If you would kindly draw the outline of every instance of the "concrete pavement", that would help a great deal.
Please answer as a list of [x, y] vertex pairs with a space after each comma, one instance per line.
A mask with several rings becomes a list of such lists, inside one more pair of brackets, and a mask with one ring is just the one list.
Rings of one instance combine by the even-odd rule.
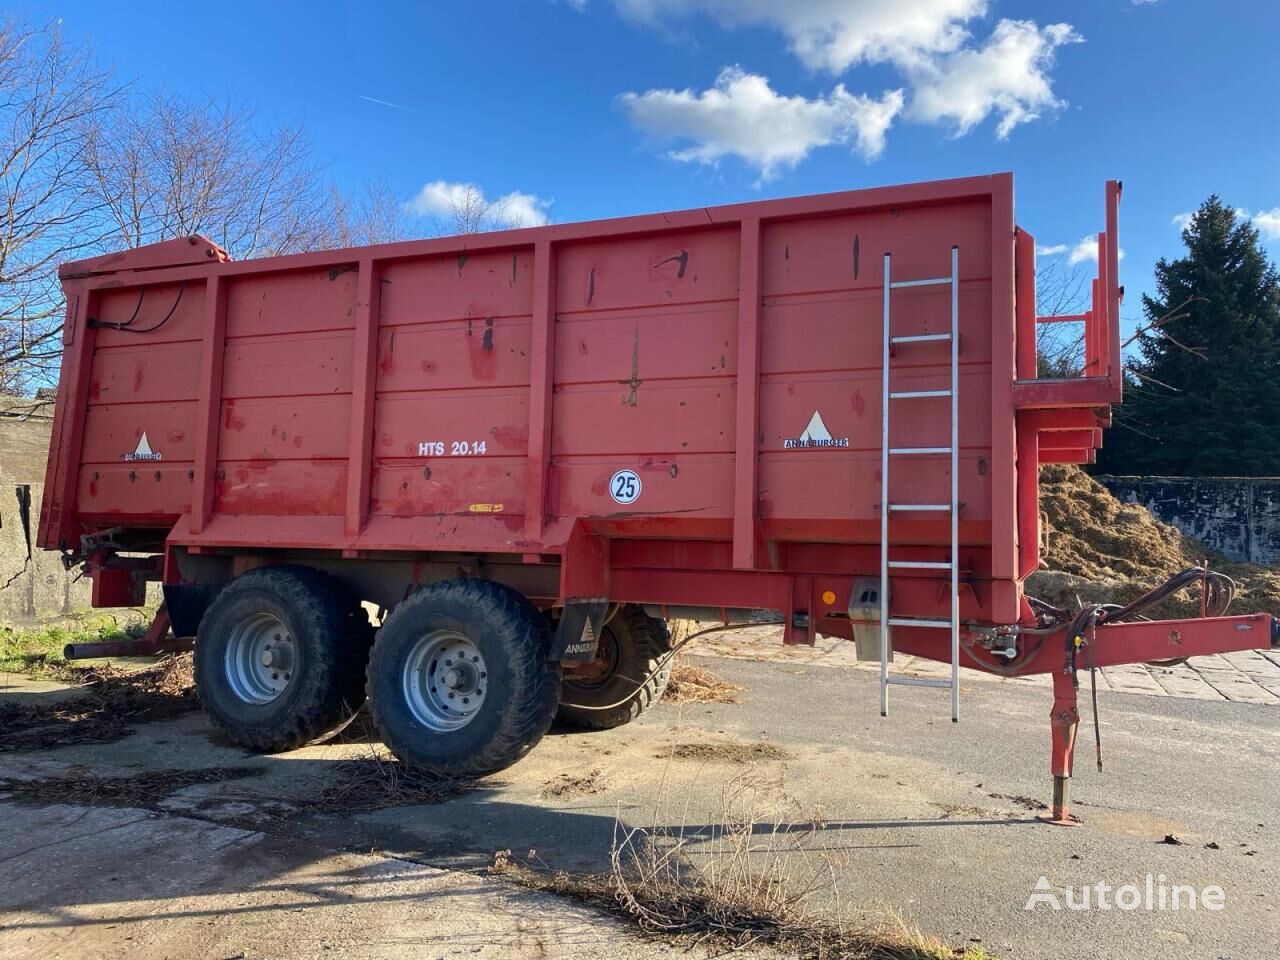
[[[476, 875], [501, 848], [546, 869], [602, 871], [619, 822], [682, 838], [692, 861], [724, 857], [726, 811], [758, 819], [751, 857], [758, 868], [783, 861], [796, 884], [824, 876], [815, 898], [826, 908], [878, 922], [892, 912], [956, 945], [977, 942], [998, 956], [1040, 958], [1264, 957], [1280, 942], [1280, 850], [1274, 841], [1280, 762], [1280, 712], [1252, 703], [1103, 691], [1099, 694], [1106, 773], [1094, 770], [1091, 723], [1082, 724], [1074, 787], [1082, 828], [1047, 827], [1033, 818], [1048, 794], [1048, 691], [1035, 683], [965, 680], [960, 724], [949, 723], [945, 696], [928, 689], [896, 688], [889, 719], [878, 717], [874, 676], [865, 669], [834, 669], [823, 663], [714, 657], [699, 662], [744, 687], [739, 704], [661, 705], [637, 724], [600, 734], [551, 734], [519, 765], [444, 803], [352, 813], [310, 814], [305, 802], [334, 781], [343, 759], [368, 753], [368, 743], [329, 744], [263, 759], [217, 744], [199, 714], [145, 727], [119, 743], [0, 757], [0, 777], [45, 777], [78, 765], [114, 776], [157, 770], [247, 767], [251, 776], [186, 786], [158, 799], [149, 810], [8, 806], [3, 820], [6, 852], [26, 838], [84, 834], [77, 842], [0, 859], [0, 953], [87, 955], [79, 937], [91, 927], [119, 952], [141, 942], [157, 958], [208, 924], [209, 955], [322, 956], [325, 943], [357, 956], [387, 956], [407, 929], [421, 956], [447, 955], [450, 913], [433, 904], [472, 902], [494, 925], [462, 924], [484, 956], [530, 956], [586, 923], [586, 950], [606, 956], [654, 950], [603, 918], [583, 921], [579, 906], [538, 901], [537, 914], [550, 919], [524, 942], [526, 909], [487, 899], [491, 878]], [[1087, 883], [1141, 883], [1148, 873], [1174, 884], [1223, 887], [1224, 911], [1024, 911], [1040, 876], [1058, 893]], [[422, 866], [448, 869], [464, 885], [443, 901], [430, 893], [441, 880]], [[379, 888], [382, 869], [396, 875], [383, 892], [338, 912], [344, 893]], [[326, 931], [322, 917], [349, 917]]]

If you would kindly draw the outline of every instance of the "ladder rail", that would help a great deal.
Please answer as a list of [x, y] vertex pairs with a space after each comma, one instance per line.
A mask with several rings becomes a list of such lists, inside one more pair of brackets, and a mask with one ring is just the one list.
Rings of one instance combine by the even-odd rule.
[[[882, 384], [881, 506], [880, 621], [880, 714], [887, 717], [889, 685], [894, 684], [949, 688], [951, 693], [951, 715], [954, 723], [959, 719], [959, 369], [959, 245], [952, 245], [949, 276], [919, 280], [892, 281], [891, 253], [884, 254]], [[897, 626], [946, 628], [950, 635], [950, 680], [919, 682], [889, 673], [889, 627]], [[890, 561], [889, 514], [894, 510], [933, 510], [949, 512], [950, 562]], [[950, 470], [950, 504], [895, 505], [890, 502], [890, 455], [917, 455], [948, 454]], [[947, 620], [889, 616], [889, 575], [891, 569], [948, 569], [949, 573], [949, 616]], [[890, 447], [890, 405], [893, 400], [949, 398], [950, 442], [948, 447]], [[891, 332], [891, 294], [894, 289], [943, 285], [950, 285], [950, 332], [893, 336]], [[890, 363], [893, 345], [936, 342], [949, 341], [949, 390], [891, 391]]]
[[951, 705], [953, 722], [959, 722], [959, 536], [958, 532], [959, 474], [959, 367], [958, 362], [959, 340], [958, 293], [959, 277], [958, 246], [951, 247], [951, 319], [950, 366], [951, 394], [950, 398], [951, 434], [950, 500], [953, 508], [950, 513], [950, 554], [951, 560], [950, 583], [951, 634]]
[[892, 291], [891, 272], [891, 256], [887, 251], [884, 256], [882, 402], [881, 487], [881, 545], [880, 588], [879, 592], [881, 641], [880, 646], [880, 713], [882, 717], [887, 716], [888, 704], [888, 661], [889, 633], [888, 570], [889, 488], [889, 419], [890, 389], [889, 366], [891, 350], [890, 313], [890, 300]]

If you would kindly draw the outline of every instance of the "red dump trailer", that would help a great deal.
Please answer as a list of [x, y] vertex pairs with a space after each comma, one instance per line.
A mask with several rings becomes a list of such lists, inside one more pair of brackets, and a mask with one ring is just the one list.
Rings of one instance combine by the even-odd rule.
[[[812, 643], [817, 633], [848, 638], [881, 663], [881, 713], [894, 683], [893, 650], [951, 663], [952, 717], [958, 716], [959, 665], [1005, 674], [1052, 673], [1054, 816], [1065, 820], [1074, 739], [1077, 669], [1275, 645], [1277, 625], [1264, 614], [1156, 622], [1133, 619], [1159, 595], [1125, 607], [1063, 611], [1023, 595], [1023, 580], [1038, 564], [1037, 466], [1091, 461], [1122, 391], [1117, 230], [1120, 184], [1108, 182], [1090, 308], [1074, 318], [1036, 317], [1033, 238], [1015, 225], [1012, 175], [997, 175], [238, 262], [198, 235], [64, 265], [65, 349], [38, 541], [88, 569], [97, 607], [140, 604], [148, 581], [161, 581], [166, 602], [145, 645], [194, 635], [199, 696], [214, 722], [237, 742], [266, 751], [293, 747], [337, 725], [366, 698], [387, 744], [403, 759], [446, 775], [481, 775], [513, 763], [540, 738], [555, 716], [593, 728], [627, 722], [659, 696], [669, 671], [668, 617], [742, 620], [761, 608], [780, 613], [786, 643]], [[1083, 376], [1066, 380], [1036, 377], [1036, 326], [1049, 320], [1083, 327]], [[1224, 612], [1230, 581], [1196, 569], [1163, 589], [1201, 583], [1209, 615]], [[361, 601], [385, 612], [376, 639]]]

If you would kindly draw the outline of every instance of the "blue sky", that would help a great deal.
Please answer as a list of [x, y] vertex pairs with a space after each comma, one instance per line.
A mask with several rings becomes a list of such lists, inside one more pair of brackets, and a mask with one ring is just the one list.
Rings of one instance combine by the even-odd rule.
[[[1273, 258], [1280, 255], [1280, 68], [1276, 48], [1280, 8], [1270, 0], [1072, 0], [511, 0], [404, 3], [227, 3], [201, 8], [164, 3], [29, 3], [32, 19], [58, 16], [71, 37], [87, 38], [121, 77], [195, 96], [226, 96], [253, 108], [263, 120], [302, 121], [315, 142], [316, 156], [345, 187], [383, 178], [406, 201], [427, 205], [449, 184], [474, 183], [490, 198], [516, 194], [515, 208], [563, 221], [1007, 170], [1015, 171], [1018, 221], [1044, 246], [1069, 248], [1102, 226], [1103, 180], [1114, 176], [1126, 181], [1121, 220], [1124, 281], [1132, 294], [1150, 287], [1153, 262], [1181, 249], [1175, 219], [1212, 192], [1255, 215]], [[1124, 313], [1136, 318], [1138, 298], [1131, 295]]]

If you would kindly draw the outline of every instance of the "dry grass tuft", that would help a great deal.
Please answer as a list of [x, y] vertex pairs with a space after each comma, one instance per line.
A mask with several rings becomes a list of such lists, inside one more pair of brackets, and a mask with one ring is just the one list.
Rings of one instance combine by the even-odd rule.
[[662, 698], [663, 703], [736, 703], [740, 701], [733, 694], [743, 688], [728, 681], [707, 669], [679, 657], [674, 660], [670, 680]]
[[129, 670], [111, 666], [80, 667], [60, 666], [57, 672], [58, 679], [75, 684], [79, 689], [76, 695], [49, 703], [21, 702], [0, 703], [0, 751], [33, 750], [79, 743], [107, 743], [123, 738], [132, 724], [169, 719], [198, 709], [192, 673], [192, 658], [189, 653], [167, 657], [153, 666], [138, 670]]
[[668, 940], [711, 943], [731, 950], [754, 944], [769, 945], [806, 960], [985, 960], [982, 950], [955, 950], [915, 930], [893, 915], [873, 926], [841, 919], [838, 904], [835, 912], [818, 910], [817, 894], [832, 890], [836, 872], [845, 865], [819, 841], [823, 827], [820, 816], [797, 822], [776, 816], [778, 786], [747, 773], [725, 783], [721, 823], [715, 825], [639, 828], [617, 821], [608, 874], [581, 875], [541, 869], [534, 850], [523, 864], [508, 850], [497, 851], [490, 872], [529, 887], [575, 898], [625, 918], [649, 934]]

